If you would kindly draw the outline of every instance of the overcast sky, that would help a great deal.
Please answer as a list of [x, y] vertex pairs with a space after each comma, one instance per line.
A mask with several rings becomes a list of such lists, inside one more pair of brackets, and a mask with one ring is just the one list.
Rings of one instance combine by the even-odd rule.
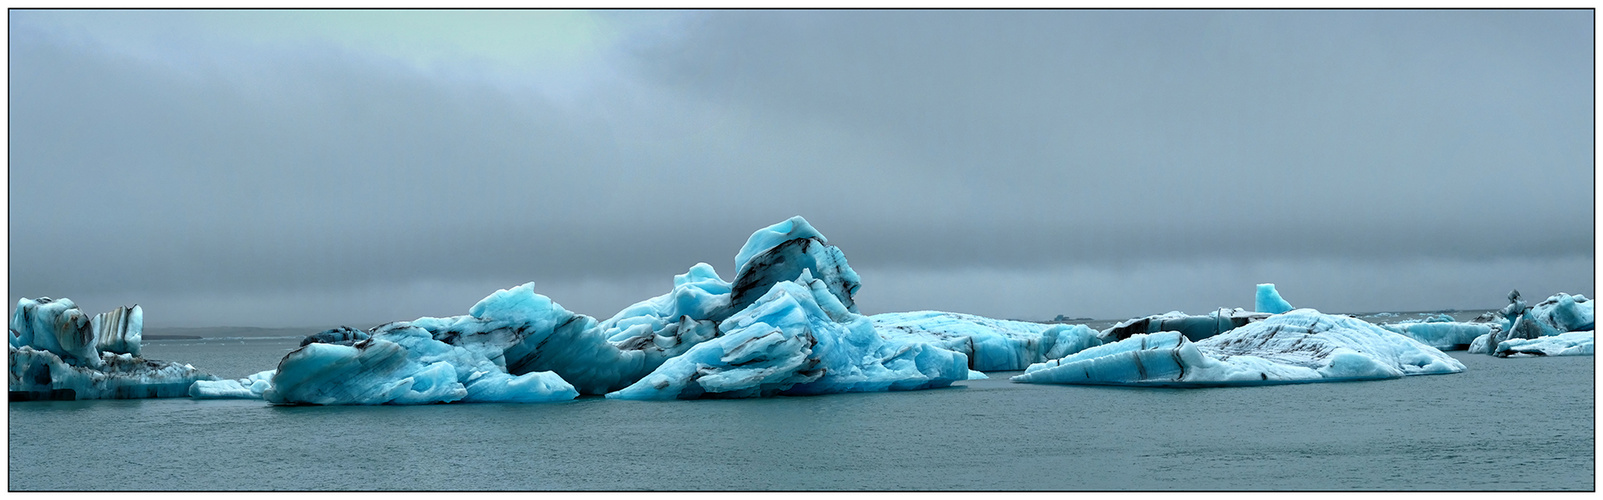
[[1536, 301], [1558, 291], [1595, 296], [1594, 15], [1585, 11], [9, 11], [9, 293], [17, 297], [71, 297], [90, 314], [138, 302], [149, 326], [367, 326], [387, 321], [462, 314], [488, 293], [528, 282], [570, 310], [605, 318], [627, 305], [669, 291], [672, 277], [703, 261], [733, 281], [733, 257], [753, 230], [802, 214], [842, 250], [864, 280], [857, 302], [864, 313], [933, 309], [1030, 320], [1064, 315], [1107, 318], [1252, 305], [1255, 283], [1274, 282], [1291, 304], [1334, 312], [1499, 308], [1512, 287]]

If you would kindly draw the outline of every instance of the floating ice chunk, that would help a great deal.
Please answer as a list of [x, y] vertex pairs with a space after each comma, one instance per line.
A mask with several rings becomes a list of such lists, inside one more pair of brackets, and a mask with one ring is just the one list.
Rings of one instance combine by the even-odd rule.
[[366, 340], [371, 337], [367, 333], [347, 327], [343, 326], [328, 330], [306, 337], [301, 341], [300, 346], [305, 346], [314, 343], [323, 343], [343, 345], [352, 345], [361, 341]]
[[231, 379], [211, 381], [197, 381], [189, 389], [189, 394], [192, 398], [201, 399], [261, 399], [265, 391], [271, 387], [271, 379], [277, 370], [265, 370], [240, 379]]
[[1552, 356], [1573, 355], [1594, 355], [1594, 331], [1572, 331], [1556, 335], [1541, 337], [1533, 339], [1510, 339], [1498, 344], [1498, 351], [1491, 354], [1500, 357]]
[[[312, 342], [287, 354], [271, 377], [271, 386], [261, 394], [264, 399], [277, 404], [359, 405], [448, 403], [453, 402], [535, 402], [568, 400], [577, 396], [577, 391], [555, 374], [546, 371], [513, 376], [480, 352], [438, 341], [429, 331], [406, 323], [392, 323], [375, 328], [367, 339], [344, 345], [338, 343]], [[498, 312], [476, 308], [482, 315]]]
[[1257, 284], [1257, 289], [1255, 303], [1255, 308], [1257, 312], [1276, 314], [1287, 312], [1293, 310], [1292, 306], [1280, 296], [1273, 283]]
[[1441, 350], [1466, 350], [1476, 338], [1491, 333], [1497, 327], [1491, 324], [1444, 321], [1432, 321], [1440, 318], [1430, 318], [1423, 322], [1405, 322], [1379, 325], [1384, 329], [1404, 335]]
[[857, 312], [853, 294], [860, 288], [860, 278], [837, 247], [828, 244], [826, 239], [803, 218], [797, 215], [788, 220], [757, 231], [751, 236], [736, 256], [737, 273], [731, 292], [731, 308], [735, 310], [743, 309], [768, 291], [775, 283], [796, 280], [805, 269], [815, 278], [823, 280], [832, 294], [852, 312]]
[[724, 336], [700, 344], [666, 362], [639, 381], [606, 397], [624, 399], [664, 399], [733, 398], [918, 389], [942, 387], [971, 376], [966, 356], [920, 342], [894, 342], [881, 339], [868, 318], [852, 312], [834, 296], [828, 284], [804, 271], [796, 282], [779, 282], [752, 304], [718, 325]]
[[1409, 375], [1455, 373], [1465, 369], [1460, 362], [1427, 345], [1354, 318], [1323, 314], [1311, 309], [1298, 309], [1258, 321], [1194, 343], [1176, 331], [1134, 335], [1122, 341], [1091, 348], [1064, 358], [1030, 366], [1024, 374], [1013, 377], [1013, 381], [1039, 383], [1175, 386], [1249, 385], [1391, 378]]
[[1113, 341], [1125, 339], [1137, 334], [1171, 331], [1180, 332], [1190, 340], [1195, 341], [1211, 337], [1268, 317], [1269, 313], [1249, 312], [1237, 308], [1233, 310], [1220, 309], [1204, 316], [1193, 316], [1177, 311], [1123, 321], [1101, 332], [1100, 336], [1106, 341]]
[[1031, 364], [1068, 355], [1101, 343], [1097, 332], [1082, 325], [1055, 325], [996, 319], [966, 314], [934, 311], [878, 314], [869, 317], [880, 336], [888, 340], [930, 343], [939, 347], [965, 354], [969, 359], [971, 369], [983, 371], [1021, 371]]
[[191, 383], [215, 378], [188, 365], [148, 359], [139, 356], [142, 324], [142, 310], [137, 306], [130, 308], [121, 307], [91, 319], [71, 300], [43, 297], [38, 299], [20, 299], [10, 323], [10, 333], [8, 386], [12, 400], [65, 399], [117, 399], [185, 396]]

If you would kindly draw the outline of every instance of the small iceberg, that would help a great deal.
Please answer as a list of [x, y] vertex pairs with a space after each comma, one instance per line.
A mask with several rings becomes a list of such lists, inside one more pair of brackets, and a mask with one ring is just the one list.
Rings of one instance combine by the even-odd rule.
[[1594, 326], [1594, 303], [1583, 295], [1555, 294], [1535, 306], [1527, 306], [1515, 289], [1508, 296], [1509, 304], [1500, 310], [1477, 317], [1474, 322], [1487, 325], [1491, 331], [1475, 338], [1469, 346], [1469, 353], [1508, 357], [1575, 355], [1591, 355]]
[[1469, 348], [1476, 338], [1490, 333], [1500, 327], [1491, 324], [1470, 322], [1458, 322], [1448, 315], [1442, 314], [1420, 320], [1381, 324], [1382, 328], [1404, 335], [1441, 350], [1464, 350]]
[[1355, 318], [1324, 314], [1312, 309], [1297, 309], [1258, 321], [1200, 341], [1191, 341], [1179, 332], [1138, 334], [1117, 342], [1094, 347], [1071, 356], [1030, 366], [1024, 374], [1013, 377], [1014, 382], [1038, 383], [1186, 387], [1279, 384], [1396, 378], [1411, 375], [1459, 373], [1465, 365], [1430, 346]]
[[89, 318], [71, 299], [42, 297], [37, 299], [20, 298], [10, 323], [8, 387], [10, 400], [69, 400], [185, 397], [192, 383], [216, 379], [186, 364], [146, 359], [141, 356], [142, 310], [139, 306], [123, 307]]
[[1119, 323], [1101, 332], [1100, 336], [1106, 341], [1114, 341], [1126, 339], [1134, 335], [1169, 331], [1178, 332], [1191, 341], [1197, 341], [1212, 337], [1269, 317], [1271, 313], [1250, 312], [1237, 308], [1230, 310], [1222, 308], [1206, 315], [1200, 316], [1188, 315], [1179, 311], [1127, 320]]
[[1258, 313], [1278, 314], [1290, 311], [1294, 309], [1287, 301], [1280, 296], [1273, 283], [1265, 283], [1257, 285], [1255, 301], [1255, 308]]

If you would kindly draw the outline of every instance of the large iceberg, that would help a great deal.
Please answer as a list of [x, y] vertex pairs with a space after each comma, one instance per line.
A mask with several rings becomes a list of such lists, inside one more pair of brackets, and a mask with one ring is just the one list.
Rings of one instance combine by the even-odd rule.
[[965, 354], [970, 362], [969, 369], [981, 371], [1020, 371], [1032, 364], [1063, 357], [1103, 343], [1098, 332], [1082, 325], [1047, 324], [995, 319], [966, 314], [935, 311], [910, 312], [877, 314], [869, 317], [880, 336], [888, 340], [902, 342], [922, 342]]
[[123, 307], [89, 318], [71, 299], [42, 297], [37, 299], [20, 299], [10, 323], [8, 386], [11, 400], [63, 399], [68, 400], [182, 397], [187, 395], [192, 383], [216, 378], [189, 365], [143, 358], [140, 354], [142, 310], [139, 306]]
[[568, 399], [582, 393], [627, 398], [734, 397], [929, 388], [984, 375], [969, 371], [966, 355], [921, 342], [880, 338], [869, 319], [857, 313], [854, 296], [861, 283], [841, 252], [800, 216], [754, 232], [736, 256], [737, 274], [733, 283], [724, 281], [704, 262], [675, 277], [670, 293], [631, 305], [605, 321], [568, 311], [533, 289], [534, 283], [497, 291], [473, 306], [467, 315], [388, 324], [366, 331], [336, 329], [310, 336], [274, 370], [243, 379], [204, 384], [193, 391], [196, 397], [260, 397], [282, 404], [396, 404], [470, 401], [544, 401]]
[[1190, 387], [1298, 383], [1395, 378], [1410, 375], [1456, 373], [1464, 370], [1463, 364], [1430, 346], [1355, 318], [1323, 314], [1313, 309], [1299, 309], [1269, 317], [1200, 341], [1191, 341], [1177, 331], [1133, 335], [1125, 340], [1094, 347], [1071, 356], [1030, 366], [1025, 373], [1012, 378], [1015, 382], [1040, 383]]

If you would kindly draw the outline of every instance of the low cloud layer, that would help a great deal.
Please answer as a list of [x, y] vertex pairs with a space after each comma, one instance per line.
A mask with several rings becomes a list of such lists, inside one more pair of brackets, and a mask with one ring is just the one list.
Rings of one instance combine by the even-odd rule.
[[733, 279], [732, 257], [750, 232], [796, 214], [805, 216], [843, 250], [864, 278], [864, 312], [934, 308], [1034, 320], [1065, 314], [1097, 318], [1248, 305], [1253, 283], [1276, 281], [1291, 302], [1331, 311], [1497, 307], [1508, 290], [1594, 294], [1593, 21], [1589, 11], [673, 11], [400, 13], [15, 11], [10, 22], [9, 288], [13, 297], [69, 296], [92, 311], [139, 301], [152, 325], [318, 326], [461, 314], [480, 296], [527, 281], [572, 310], [600, 316], [667, 290], [672, 276], [703, 260]]

